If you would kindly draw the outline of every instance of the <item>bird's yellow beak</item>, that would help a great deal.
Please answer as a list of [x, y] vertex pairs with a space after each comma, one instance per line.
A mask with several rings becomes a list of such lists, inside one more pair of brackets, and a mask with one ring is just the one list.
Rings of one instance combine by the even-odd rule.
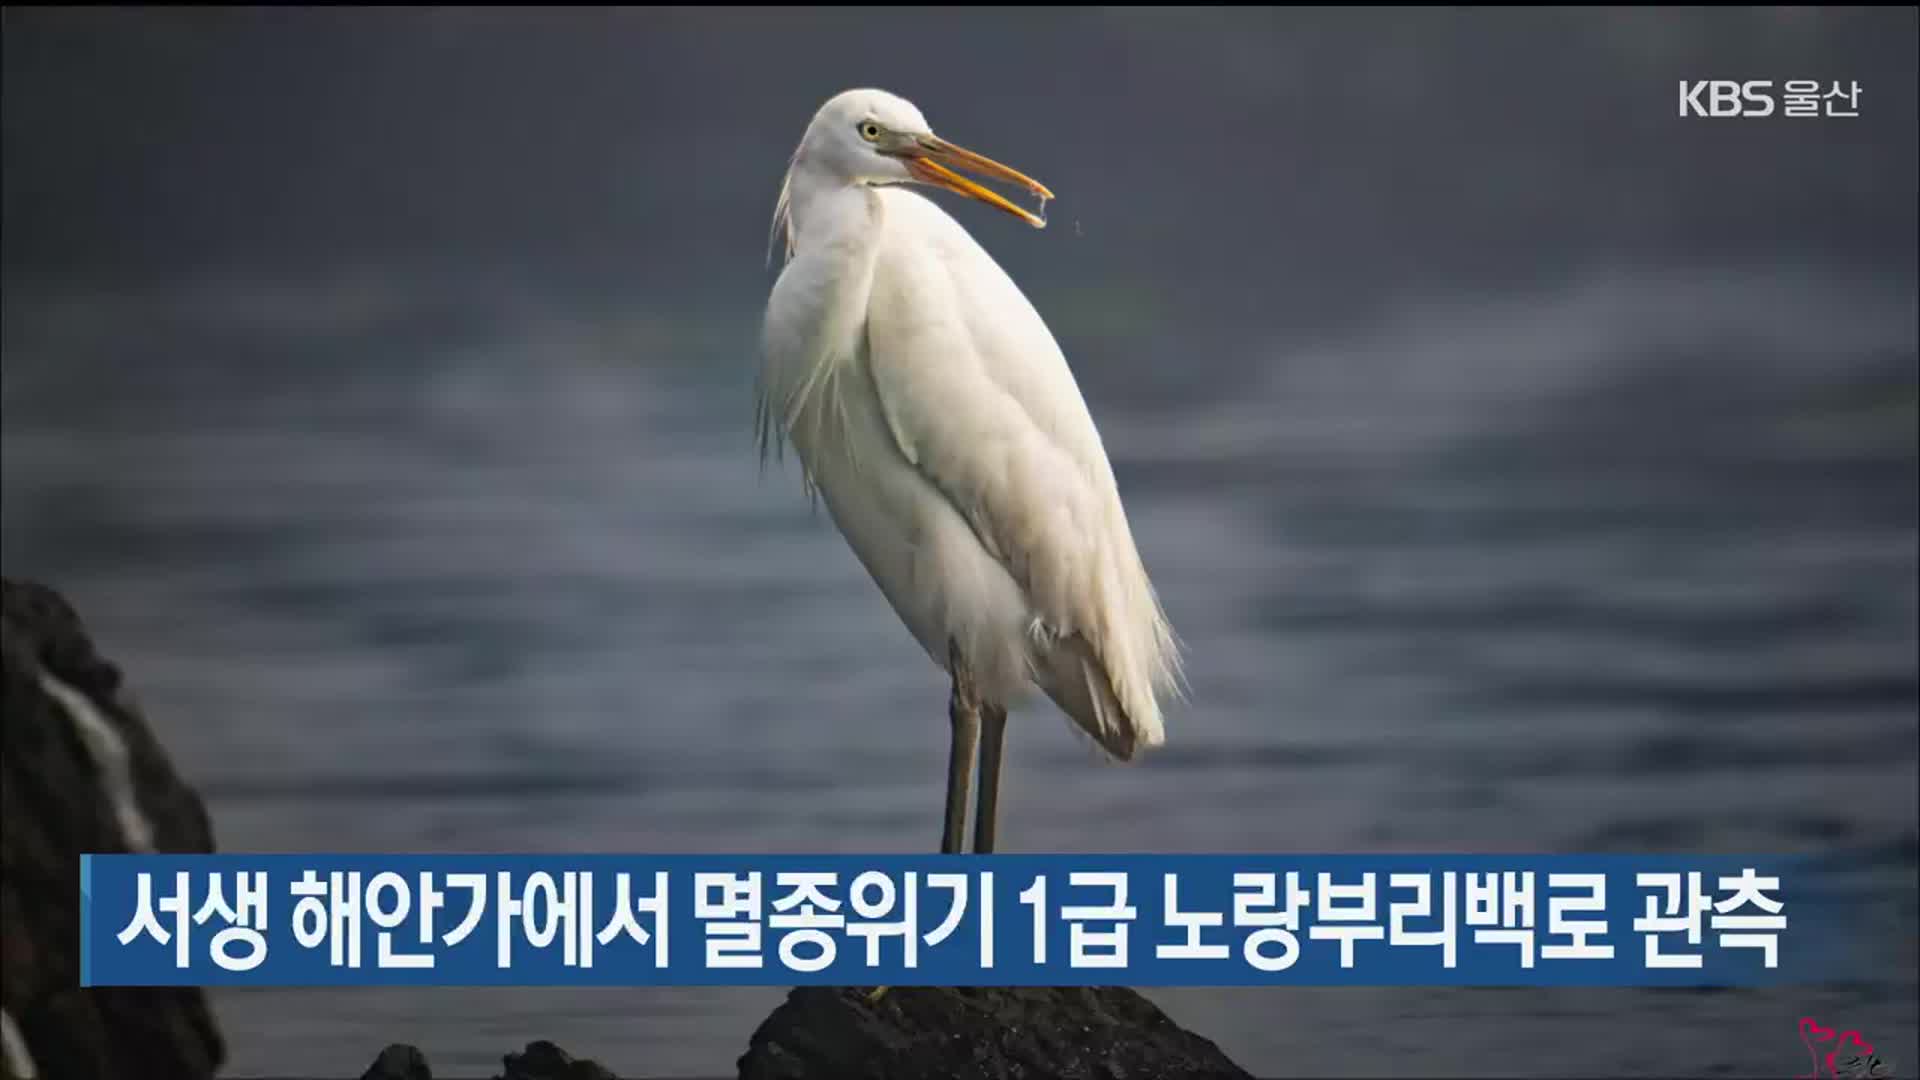
[[1005, 165], [931, 135], [919, 135], [897, 153], [915, 179], [985, 203], [1020, 218], [1036, 228], [1045, 228], [1045, 216], [1028, 211], [995, 192], [959, 174], [956, 170], [964, 170], [984, 177], [1016, 184], [1041, 199], [1041, 210], [1054, 197], [1051, 191], [1037, 181]]

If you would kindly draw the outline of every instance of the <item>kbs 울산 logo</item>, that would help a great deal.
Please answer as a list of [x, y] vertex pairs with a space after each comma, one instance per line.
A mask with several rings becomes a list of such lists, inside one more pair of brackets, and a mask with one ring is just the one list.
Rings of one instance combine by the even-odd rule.
[[1813, 1017], [1803, 1017], [1799, 1022], [1800, 1038], [1809, 1056], [1812, 1072], [1798, 1074], [1797, 1080], [1890, 1080], [1894, 1075], [1891, 1066], [1879, 1058], [1874, 1049], [1857, 1030], [1841, 1030], [1821, 1025]]

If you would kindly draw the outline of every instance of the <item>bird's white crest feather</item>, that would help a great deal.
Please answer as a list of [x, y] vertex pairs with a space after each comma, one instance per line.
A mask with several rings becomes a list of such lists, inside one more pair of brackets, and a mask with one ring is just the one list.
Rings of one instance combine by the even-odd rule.
[[790, 262], [794, 254], [796, 237], [792, 216], [792, 188], [794, 173], [800, 154], [800, 148], [796, 147], [783, 177], [770, 227], [767, 260], [768, 267], [772, 265], [776, 246], [782, 250], [782, 264]]

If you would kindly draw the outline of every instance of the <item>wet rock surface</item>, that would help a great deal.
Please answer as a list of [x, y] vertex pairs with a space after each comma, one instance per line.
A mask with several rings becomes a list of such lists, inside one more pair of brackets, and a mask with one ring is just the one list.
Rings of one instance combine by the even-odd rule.
[[757, 1030], [739, 1064], [740, 1080], [824, 1080], [828, 1078], [910, 1080], [1058, 1078], [1065, 1080], [1167, 1080], [1248, 1078], [1211, 1041], [1182, 1028], [1137, 992], [1122, 988], [892, 988], [874, 1002], [866, 989], [798, 988]]
[[5, 1070], [15, 1076], [30, 1068], [39, 1078], [201, 1080], [215, 1075], [225, 1050], [204, 994], [196, 988], [79, 988], [79, 855], [86, 853], [213, 851], [213, 837], [201, 799], [180, 777], [123, 686], [119, 671], [98, 654], [73, 609], [54, 590], [28, 582], [0, 578], [0, 657], [4, 666], [0, 737], [0, 937], [0, 1002], [8, 1025]]

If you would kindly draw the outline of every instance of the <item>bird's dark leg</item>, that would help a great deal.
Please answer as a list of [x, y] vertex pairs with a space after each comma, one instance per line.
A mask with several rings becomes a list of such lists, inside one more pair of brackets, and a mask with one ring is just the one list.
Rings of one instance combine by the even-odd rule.
[[[949, 713], [952, 728], [947, 793], [941, 850], [943, 854], [963, 854], [970, 782], [979, 745], [982, 709], [972, 674], [956, 642], [949, 640], [949, 668], [952, 679]], [[877, 1003], [887, 993], [888, 987], [875, 987], [866, 996], [868, 1003]]]
[[949, 714], [952, 729], [946, 807], [941, 852], [947, 854], [963, 853], [970, 781], [980, 737], [980, 705], [971, 672], [956, 643], [949, 642], [949, 666], [952, 678]]
[[980, 753], [978, 806], [976, 814], [974, 852], [991, 853], [994, 849], [1003, 746], [1007, 720], [1006, 710], [999, 705], [986, 704], [982, 706], [983, 732]]

